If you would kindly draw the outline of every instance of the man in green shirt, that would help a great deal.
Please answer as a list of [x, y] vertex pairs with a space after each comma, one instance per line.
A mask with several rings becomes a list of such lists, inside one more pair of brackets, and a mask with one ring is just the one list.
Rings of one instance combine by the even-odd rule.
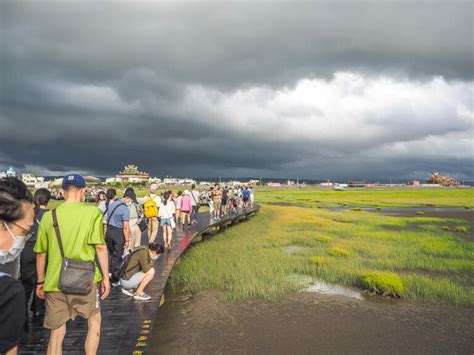
[[[108, 277], [103, 278], [101, 274], [108, 275], [108, 256], [104, 237], [101, 212], [94, 204], [84, 204], [86, 183], [80, 175], [71, 174], [64, 177], [62, 186], [65, 202], [56, 209], [59, 228], [65, 256], [71, 259], [90, 261], [94, 261], [96, 254], [101, 269], [96, 265], [93, 290], [87, 295], [83, 296], [64, 293], [58, 288], [62, 259], [53, 224], [51, 211], [46, 212], [38, 228], [37, 240], [34, 249], [37, 254], [37, 268], [38, 280], [37, 293], [38, 297], [46, 299], [46, 312], [44, 326], [51, 330], [47, 354], [62, 354], [62, 345], [66, 332], [66, 322], [79, 315], [88, 320], [88, 331], [85, 343], [85, 350], [87, 354], [95, 354], [99, 346], [101, 317], [100, 310], [100, 299], [104, 300], [110, 292], [110, 283]], [[102, 296], [99, 298], [99, 282]]]

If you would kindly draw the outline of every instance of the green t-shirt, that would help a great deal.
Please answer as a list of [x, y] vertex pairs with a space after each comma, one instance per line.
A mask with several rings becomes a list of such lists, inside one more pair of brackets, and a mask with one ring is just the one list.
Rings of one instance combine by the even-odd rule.
[[[95, 247], [96, 244], [105, 244], [101, 212], [95, 205], [84, 203], [68, 203], [66, 202], [57, 207], [57, 217], [65, 256], [72, 259], [88, 261], [94, 261], [96, 252]], [[53, 225], [52, 216], [51, 211], [47, 211], [44, 215], [38, 227], [37, 240], [34, 247], [35, 253], [48, 253], [48, 258], [44, 290], [47, 292], [61, 291], [58, 288], [61, 265], [61, 256]], [[97, 265], [94, 280], [95, 283], [102, 281], [102, 277]]]

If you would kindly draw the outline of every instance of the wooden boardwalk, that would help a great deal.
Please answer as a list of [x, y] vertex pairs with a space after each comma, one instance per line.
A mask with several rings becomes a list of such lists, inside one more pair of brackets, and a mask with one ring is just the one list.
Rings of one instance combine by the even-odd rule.
[[[101, 339], [99, 350], [99, 354], [141, 354], [147, 352], [151, 341], [154, 321], [159, 307], [164, 300], [164, 292], [168, 279], [177, 260], [192, 242], [202, 241], [202, 235], [216, 232], [223, 228], [247, 219], [259, 211], [259, 205], [251, 209], [246, 209], [236, 214], [230, 214], [217, 221], [210, 217], [208, 212], [199, 213], [197, 217], [198, 222], [189, 229], [175, 231], [171, 251], [165, 251], [155, 263], [156, 274], [154, 280], [147, 286], [146, 291], [153, 298], [147, 302], [138, 302], [123, 294], [120, 287], [113, 288], [109, 296], [102, 304], [102, 316]], [[30, 329], [20, 345], [19, 354], [45, 354], [49, 338], [49, 331], [42, 328], [42, 318], [33, 320]], [[79, 317], [74, 321], [67, 322], [67, 333], [63, 348], [65, 354], [84, 354], [83, 345], [85, 340], [87, 325], [85, 320]]]

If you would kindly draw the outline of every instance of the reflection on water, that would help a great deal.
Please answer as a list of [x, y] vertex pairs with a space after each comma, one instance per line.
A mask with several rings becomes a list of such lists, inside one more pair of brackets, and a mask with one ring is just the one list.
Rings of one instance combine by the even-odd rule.
[[356, 290], [350, 288], [335, 284], [330, 283], [312, 278], [311, 276], [298, 274], [292, 274], [289, 278], [289, 282], [295, 282], [301, 287], [300, 292], [308, 292], [324, 294], [333, 295], [340, 295], [356, 299], [364, 299], [362, 293]]
[[352, 298], [359, 299], [364, 299], [361, 293], [340, 285], [333, 284], [322, 281], [316, 281], [300, 291], [303, 292], [314, 292], [323, 294], [336, 295], [340, 295]]

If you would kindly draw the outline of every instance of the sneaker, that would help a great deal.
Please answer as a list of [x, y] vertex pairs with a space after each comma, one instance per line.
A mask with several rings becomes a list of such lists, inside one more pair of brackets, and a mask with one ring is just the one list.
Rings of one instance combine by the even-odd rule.
[[111, 285], [112, 287], [116, 287], [120, 285], [120, 281], [116, 281], [118, 282], [112, 282]]
[[139, 296], [140, 295], [135, 295], [133, 296], [134, 300], [141, 301], [147, 301], [151, 299], [151, 296], [145, 293], [143, 295]]
[[122, 288], [121, 290], [123, 294], [127, 295], [128, 296], [132, 297], [136, 294], [133, 291], [133, 289], [128, 289]]

